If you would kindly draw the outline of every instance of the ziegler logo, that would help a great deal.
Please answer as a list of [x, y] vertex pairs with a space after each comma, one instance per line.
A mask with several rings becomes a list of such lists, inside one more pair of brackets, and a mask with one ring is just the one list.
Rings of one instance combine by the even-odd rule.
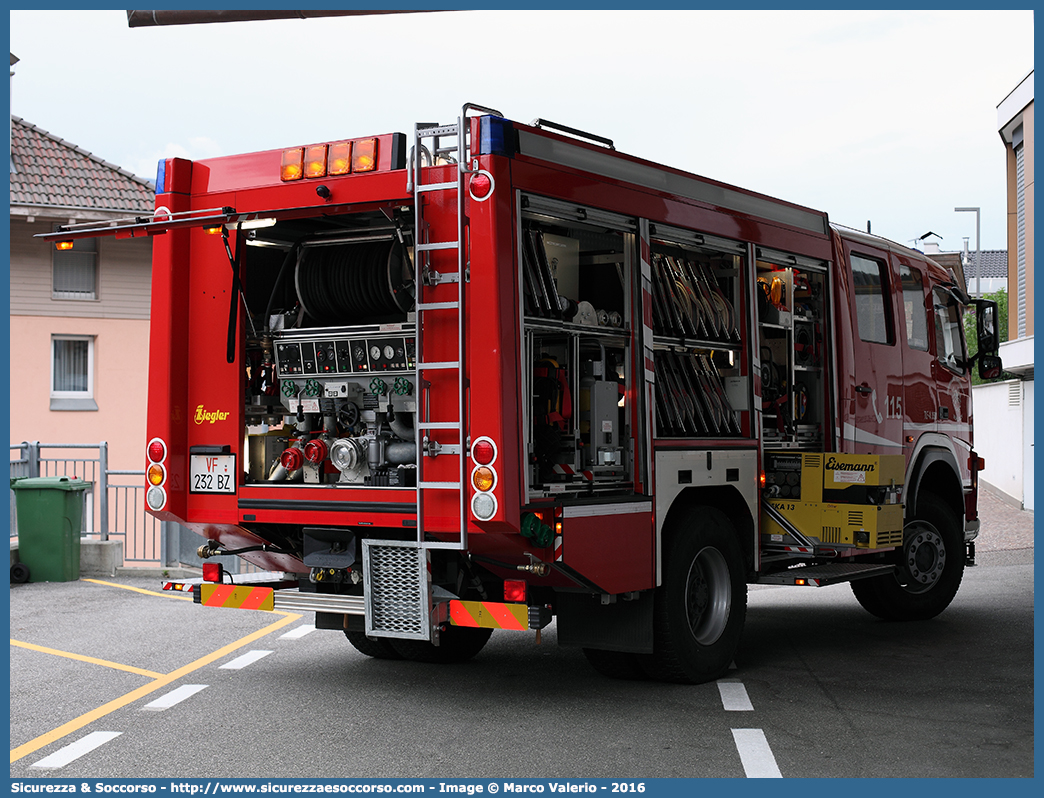
[[229, 411], [205, 411], [204, 407], [201, 403], [196, 409], [193, 421], [197, 424], [202, 424], [206, 422], [213, 423], [227, 419], [230, 413]]
[[872, 472], [876, 469], [874, 464], [843, 463], [836, 461], [834, 457], [830, 457], [825, 465], [826, 470], [843, 471], [866, 472]]

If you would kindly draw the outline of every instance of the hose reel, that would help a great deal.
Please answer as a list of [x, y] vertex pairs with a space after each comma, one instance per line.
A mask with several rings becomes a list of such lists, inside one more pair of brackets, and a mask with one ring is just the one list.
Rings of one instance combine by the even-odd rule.
[[333, 325], [356, 324], [362, 319], [371, 319], [403, 314], [413, 309], [412, 278], [406, 264], [402, 245], [393, 238], [381, 241], [352, 242], [318, 246], [303, 246], [296, 268], [295, 285], [300, 302], [309, 316], [320, 324]]

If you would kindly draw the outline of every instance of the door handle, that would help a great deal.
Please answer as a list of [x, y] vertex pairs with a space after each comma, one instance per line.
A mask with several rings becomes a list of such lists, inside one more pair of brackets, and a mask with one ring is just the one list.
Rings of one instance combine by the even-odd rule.
[[855, 388], [856, 392], [860, 394], [867, 395], [872, 394], [873, 390], [869, 385], [863, 384]]

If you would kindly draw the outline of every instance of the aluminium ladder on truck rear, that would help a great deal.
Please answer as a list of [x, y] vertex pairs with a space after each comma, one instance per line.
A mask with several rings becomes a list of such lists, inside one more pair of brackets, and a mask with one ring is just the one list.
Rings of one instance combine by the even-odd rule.
[[[471, 109], [500, 116], [498, 111], [469, 103], [464, 105], [456, 125], [416, 124], [408, 172], [408, 189], [413, 192], [415, 221], [414, 229], [416, 346], [415, 381], [418, 399], [417, 424], [416, 536], [415, 541], [363, 540], [364, 592], [366, 599], [366, 633], [374, 636], [430, 640], [433, 626], [440, 620], [429, 617], [433, 592], [430, 575], [430, 550], [435, 549], [465, 550], [467, 546], [467, 514], [465, 414], [465, 284], [466, 280], [464, 190], [466, 176], [477, 169], [470, 168], [467, 142]], [[459, 538], [451, 541], [426, 541], [424, 525], [425, 494], [430, 490], [455, 492], [459, 511]], [[443, 196], [455, 193], [456, 219], [456, 240], [425, 241], [424, 195]], [[439, 315], [456, 317], [457, 360], [425, 361], [424, 337], [426, 321]], [[422, 394], [430, 388], [424, 374], [434, 371], [455, 372], [458, 398], [455, 418], [432, 418], [431, 403], [422, 401]], [[423, 183], [423, 154], [427, 154], [431, 166], [441, 157], [455, 152], [456, 179], [447, 182]], [[457, 481], [430, 481], [425, 478], [425, 459], [448, 455], [458, 458]], [[430, 268], [430, 252], [441, 250], [457, 251], [457, 272], [441, 274]], [[456, 283], [456, 300], [430, 301], [428, 295], [442, 283]], [[455, 431], [456, 443], [441, 443], [430, 439], [430, 431]], [[441, 147], [441, 139], [456, 138], [456, 147]], [[430, 138], [430, 149], [422, 143]]]

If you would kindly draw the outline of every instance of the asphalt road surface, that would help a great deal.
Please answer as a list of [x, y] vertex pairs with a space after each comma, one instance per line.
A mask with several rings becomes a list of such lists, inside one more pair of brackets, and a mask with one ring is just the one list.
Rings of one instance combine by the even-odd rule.
[[1033, 550], [1025, 548], [982, 552], [951, 607], [934, 621], [900, 624], [878, 621], [860, 608], [846, 585], [823, 588], [752, 587], [748, 618], [735, 669], [719, 683], [691, 686], [606, 680], [591, 669], [579, 650], [557, 648], [553, 625], [537, 646], [532, 633], [498, 632], [474, 661], [449, 667], [371, 660], [357, 653], [339, 633], [311, 629], [312, 617], [206, 608], [158, 592], [159, 577], [11, 586], [11, 778], [84, 778], [611, 777], [1032, 777], [1033, 768]]

